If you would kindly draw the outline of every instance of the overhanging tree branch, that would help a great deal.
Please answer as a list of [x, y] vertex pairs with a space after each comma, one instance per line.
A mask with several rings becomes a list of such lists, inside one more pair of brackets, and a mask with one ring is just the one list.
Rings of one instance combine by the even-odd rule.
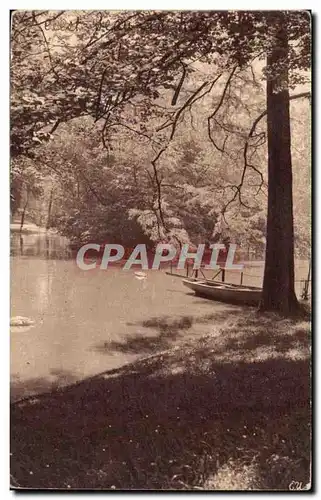
[[215, 116], [218, 112], [222, 105], [224, 101], [226, 93], [230, 85], [231, 80], [237, 68], [237, 66], [235, 66], [232, 70], [228, 77], [226, 82], [220, 99], [213, 112], [208, 116], [207, 121], [207, 126], [208, 136], [212, 144], [215, 148], [216, 149], [222, 153], [226, 152], [219, 146], [217, 144], [214, 140], [212, 136], [211, 129], [211, 121]]
[[[262, 119], [267, 115], [267, 110], [264, 110], [254, 121], [250, 130], [248, 137], [249, 140], [253, 135], [256, 128], [256, 127], [261, 120]], [[311, 92], [304, 92], [296, 94], [290, 96], [289, 99], [290, 101], [302, 98], [311, 98]]]
[[158, 175], [157, 166], [157, 162], [168, 147], [169, 144], [172, 140], [175, 134], [176, 128], [180, 117], [184, 111], [193, 101], [198, 94], [208, 85], [208, 82], [206, 81], [197, 89], [193, 93], [186, 101], [182, 107], [177, 111], [171, 124], [172, 128], [170, 136], [167, 144], [160, 149], [155, 157], [151, 162], [153, 167], [154, 175], [154, 179], [156, 184], [157, 194], [157, 202], [160, 219], [163, 226], [166, 232], [168, 232], [165, 221], [162, 208], [161, 182]]
[[[235, 192], [233, 196], [225, 206], [222, 211], [223, 218], [226, 212], [227, 208], [238, 198], [241, 205], [246, 206], [246, 208], [252, 208], [244, 204], [241, 197], [241, 190], [243, 186], [247, 168], [251, 168], [253, 170], [259, 175], [260, 181], [256, 195], [261, 189], [264, 184], [264, 180], [263, 175], [254, 165], [248, 162], [248, 150], [250, 146], [251, 148], [250, 141], [252, 137], [253, 139], [255, 130], [258, 124], [267, 114], [267, 110], [264, 110], [254, 121], [252, 125], [249, 133], [244, 145], [243, 153], [243, 157], [244, 163], [240, 183], [234, 187]], [[311, 92], [303, 92], [301, 93], [295, 94], [289, 97], [290, 100], [294, 100], [302, 98], [311, 98]], [[255, 147], [262, 145], [260, 144], [256, 144]]]
[[182, 86], [186, 77], [186, 72], [187, 74], [186, 67], [186, 66], [183, 62], [182, 64], [183, 70], [181, 78], [176, 89], [172, 99], [171, 105], [174, 106], [176, 105]]

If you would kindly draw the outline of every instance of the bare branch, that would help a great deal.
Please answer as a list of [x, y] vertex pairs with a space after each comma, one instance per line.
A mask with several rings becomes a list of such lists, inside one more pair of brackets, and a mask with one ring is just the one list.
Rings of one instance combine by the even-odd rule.
[[[91, 46], [107, 36], [114, 30], [119, 28], [124, 24], [130, 20], [138, 16], [139, 16], [140, 12], [135, 12], [135, 13], [117, 23], [117, 22], [107, 31], [100, 36], [94, 40], [92, 36], [85, 46], [84, 48], [87, 48]], [[123, 37], [125, 33], [122, 33]]]
[[230, 85], [231, 80], [237, 68], [237, 66], [235, 66], [231, 72], [228, 78], [224, 87], [223, 92], [221, 96], [220, 100], [217, 105], [213, 112], [210, 116], [209, 119], [212, 119], [217, 113], [222, 105], [227, 91]]
[[123, 127], [140, 136], [144, 137], [148, 139], [152, 142], [158, 145], [160, 145], [162, 144], [158, 141], [157, 141], [147, 134], [131, 127], [126, 124], [121, 122], [116, 122], [118, 123], [113, 123], [109, 125], [109, 128], [116, 127], [118, 126]]
[[107, 67], [106, 66], [102, 74], [100, 82], [98, 94], [96, 104], [96, 120], [98, 120], [99, 112], [99, 108], [101, 101], [101, 96], [103, 85], [104, 79], [107, 71]]
[[181, 90], [183, 84], [186, 76], [186, 65], [182, 63], [183, 71], [181, 78], [173, 96], [171, 104], [173, 106], [175, 106]]
[[212, 90], [215, 84], [219, 79], [222, 75], [224, 73], [220, 73], [213, 81], [208, 89], [202, 94], [198, 96], [194, 99], [190, 105], [190, 107], [197, 101], [202, 98], [206, 95], [210, 93]]
[[[264, 178], [262, 172], [256, 167], [252, 164], [248, 162], [248, 151], [249, 147], [257, 148], [265, 142], [265, 135], [259, 134], [256, 136], [254, 134], [256, 127], [261, 120], [267, 115], [267, 110], [264, 110], [254, 121], [252, 125], [249, 133], [244, 145], [243, 152], [243, 161], [244, 159], [243, 169], [240, 182], [237, 186], [233, 186], [235, 187], [235, 191], [234, 195], [225, 206], [222, 211], [223, 218], [229, 205], [234, 202], [237, 198], [241, 205], [245, 206], [247, 208], [253, 208], [248, 206], [242, 201], [241, 194], [241, 190], [243, 186], [247, 168], [250, 168], [256, 172], [260, 177], [260, 181], [256, 195], [261, 191], [264, 184]], [[305, 97], [310, 99], [311, 93], [309, 92], [304, 92], [290, 96], [289, 100], [294, 100]], [[258, 137], [259, 141], [255, 145], [250, 145], [250, 141], [253, 137]]]
[[186, 108], [192, 103], [194, 99], [205, 86], [208, 85], [208, 82], [204, 82], [187, 100], [184, 104], [178, 111], [175, 116], [172, 125], [172, 129], [169, 140], [170, 141], [173, 139], [178, 121], [180, 117]]
[[61, 121], [62, 120], [58, 119], [57, 120], [50, 131], [49, 134], [52, 135], [58, 127], [61, 122]]
[[110, 115], [110, 113], [109, 112], [105, 118], [105, 120], [104, 125], [102, 129], [101, 134], [103, 145], [106, 150], [109, 151], [110, 149], [106, 142], [105, 134], [107, 129], [108, 120]]
[[235, 66], [231, 72], [226, 82], [220, 99], [217, 105], [212, 113], [208, 116], [207, 120], [207, 124], [208, 136], [210, 140], [213, 145], [219, 152], [224, 153], [225, 153], [225, 150], [219, 146], [217, 144], [214, 140], [212, 136], [211, 129], [211, 121], [215, 116], [223, 104], [226, 93], [230, 85], [231, 80], [237, 68], [237, 66]]
[[[261, 120], [262, 119], [267, 115], [267, 110], [264, 110], [254, 121], [250, 130], [248, 137], [250, 139], [253, 135], [256, 127]], [[302, 92], [302, 93], [291, 95], [289, 98], [290, 102], [292, 100], [295, 100], [301, 98], [311, 98], [311, 92]]]
[[[38, 23], [36, 19], [35, 12], [33, 12], [33, 19], [34, 23], [39, 29], [41, 33], [44, 40], [44, 41], [50, 64], [52, 73], [54, 74], [57, 80], [58, 82], [59, 80], [59, 76], [57, 72], [53, 63], [51, 54], [49, 44], [43, 29], [41, 25], [42, 23]], [[57, 15], [56, 18], [58, 17]]]

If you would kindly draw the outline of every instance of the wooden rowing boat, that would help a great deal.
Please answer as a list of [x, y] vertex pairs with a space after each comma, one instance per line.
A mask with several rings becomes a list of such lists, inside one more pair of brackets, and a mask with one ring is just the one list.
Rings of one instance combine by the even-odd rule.
[[230, 303], [252, 305], [258, 305], [261, 295], [262, 289], [257, 287], [242, 285], [236, 285], [217, 281], [192, 279], [183, 279], [183, 284], [194, 291], [196, 295], [213, 300], [221, 301]]

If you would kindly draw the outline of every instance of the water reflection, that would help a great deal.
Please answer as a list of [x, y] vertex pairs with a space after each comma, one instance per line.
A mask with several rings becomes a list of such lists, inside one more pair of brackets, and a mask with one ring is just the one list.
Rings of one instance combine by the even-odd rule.
[[[74, 258], [70, 259], [70, 252], [63, 239], [58, 236], [34, 235], [23, 235], [23, 255], [21, 255], [19, 235], [13, 235], [12, 241], [13, 253], [11, 260], [11, 316], [25, 316], [35, 321], [31, 329], [11, 328], [11, 368], [13, 392], [11, 397], [16, 398], [44, 390], [44, 386], [60, 385], [118, 367], [147, 353], [139, 343], [136, 350], [121, 350], [117, 347], [134, 337], [158, 337], [158, 327], [145, 328], [141, 323], [166, 314], [170, 319], [185, 316], [190, 308], [194, 315], [205, 314], [214, 307], [206, 301], [196, 303], [195, 297], [180, 293], [183, 287], [180, 279], [168, 276], [162, 271], [147, 271], [147, 280], [141, 281], [136, 278], [134, 270], [124, 271], [116, 267], [103, 271], [98, 268], [88, 272], [78, 269]], [[68, 372], [68, 377], [64, 378], [56, 374]], [[204, 325], [200, 325], [200, 334], [204, 334]], [[103, 344], [105, 349], [98, 349]], [[155, 349], [159, 345], [156, 340]]]
[[11, 235], [10, 248], [12, 256], [17, 256], [40, 257], [47, 259], [70, 259], [72, 256], [72, 252], [69, 246], [68, 239], [58, 234], [44, 232], [34, 233], [26, 233], [22, 234], [19, 232], [12, 232]]

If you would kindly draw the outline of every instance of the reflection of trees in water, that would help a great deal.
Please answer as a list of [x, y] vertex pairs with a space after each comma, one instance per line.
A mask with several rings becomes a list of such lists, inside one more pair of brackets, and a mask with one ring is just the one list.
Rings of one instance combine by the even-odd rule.
[[29, 234], [22, 234], [18, 232], [13, 232], [11, 235], [11, 256], [34, 256], [43, 257], [47, 259], [66, 259], [71, 258], [72, 254], [68, 244], [67, 238], [59, 235], [45, 233]]
[[36, 276], [35, 298], [37, 302], [39, 310], [42, 314], [46, 311], [49, 306], [52, 288], [53, 278], [53, 274], [50, 270], [51, 265], [47, 262], [47, 269], [48, 269], [46, 273], [42, 273]]

